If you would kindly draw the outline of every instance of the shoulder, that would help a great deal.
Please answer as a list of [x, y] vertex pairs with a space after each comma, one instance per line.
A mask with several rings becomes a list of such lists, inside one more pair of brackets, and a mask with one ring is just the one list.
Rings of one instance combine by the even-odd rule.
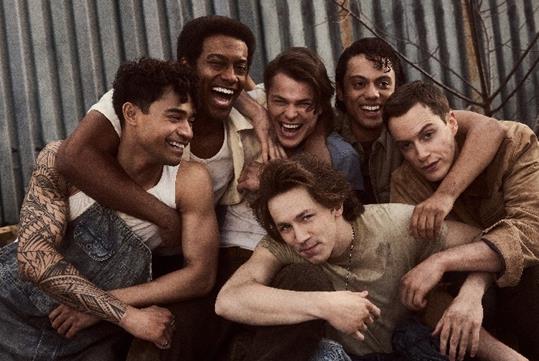
[[193, 161], [183, 160], [179, 167], [176, 177], [176, 192], [177, 202], [186, 199], [184, 198], [202, 200], [208, 197], [213, 197], [212, 182], [210, 175], [205, 165]]

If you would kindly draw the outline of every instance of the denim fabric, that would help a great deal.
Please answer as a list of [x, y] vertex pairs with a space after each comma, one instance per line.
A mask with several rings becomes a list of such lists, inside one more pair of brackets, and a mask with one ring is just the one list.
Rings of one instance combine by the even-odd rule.
[[[125, 335], [119, 327], [107, 322], [102, 322], [81, 332], [75, 337], [69, 340], [59, 336], [50, 325], [48, 314], [58, 303], [33, 284], [20, 278], [16, 256], [17, 242], [0, 249], [0, 325], [0, 360], [116, 360], [115, 353], [125, 342]], [[102, 207], [96, 203], [74, 221], [70, 222], [65, 238], [65, 242], [59, 250], [85, 277], [101, 288], [107, 290], [131, 286], [151, 280], [151, 252], [146, 246], [113, 211]]]
[[332, 132], [326, 139], [328, 149], [331, 157], [333, 168], [343, 173], [346, 177], [351, 186], [353, 191], [364, 191], [363, 177], [361, 171], [361, 165], [359, 157], [356, 151], [351, 144], [347, 142], [336, 132]]
[[351, 359], [345, 351], [342, 345], [332, 340], [328, 339], [322, 339], [319, 344], [316, 353], [311, 357], [309, 361], [351, 361]]

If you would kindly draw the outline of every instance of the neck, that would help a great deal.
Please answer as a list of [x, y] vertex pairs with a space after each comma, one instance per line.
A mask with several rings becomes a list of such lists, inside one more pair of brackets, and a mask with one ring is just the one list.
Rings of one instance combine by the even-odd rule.
[[351, 123], [351, 130], [353, 134], [355, 139], [359, 142], [373, 142], [380, 137], [382, 131], [382, 127], [376, 128], [365, 128], [361, 126], [356, 122], [352, 120]]
[[123, 169], [132, 180], [144, 189], [148, 189], [154, 186], [158, 181], [162, 173], [163, 165], [155, 162], [148, 156], [146, 152], [137, 145], [129, 141], [127, 136], [122, 136], [120, 142], [117, 157], [118, 162]]
[[340, 217], [340, 222], [339, 220], [338, 227], [337, 238], [334, 249], [332, 253], [331, 258], [338, 258], [342, 256], [349, 250], [351, 245], [353, 241], [353, 228], [352, 224], [345, 220], [344, 217]]

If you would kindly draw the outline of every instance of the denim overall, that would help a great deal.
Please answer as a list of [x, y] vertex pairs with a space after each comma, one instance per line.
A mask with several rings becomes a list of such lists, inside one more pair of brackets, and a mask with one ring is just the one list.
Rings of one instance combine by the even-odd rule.
[[[114, 360], [119, 347], [125, 344], [127, 336], [123, 330], [114, 324], [103, 321], [87, 329], [81, 331], [73, 338], [67, 339], [59, 335], [51, 326], [47, 315], [59, 304], [32, 283], [21, 280], [16, 257], [17, 243], [12, 243], [0, 249], [0, 360], [35, 360]], [[151, 252], [139, 237], [135, 235], [115, 212], [94, 203], [90, 208], [69, 224], [64, 243], [59, 249], [66, 259], [78, 269], [81, 274], [101, 289], [108, 290], [127, 287], [149, 281], [151, 277]]]

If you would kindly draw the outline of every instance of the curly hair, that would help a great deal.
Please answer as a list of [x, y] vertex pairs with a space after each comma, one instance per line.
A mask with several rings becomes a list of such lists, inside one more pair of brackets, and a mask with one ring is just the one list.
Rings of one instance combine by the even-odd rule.
[[310, 86], [314, 95], [315, 110], [321, 110], [320, 118], [324, 123], [326, 131], [330, 132], [333, 127], [334, 112], [332, 108], [331, 101], [335, 91], [333, 84], [329, 78], [324, 64], [320, 58], [310, 49], [303, 47], [293, 47], [286, 50], [280, 54], [267, 65], [264, 72], [264, 83], [265, 87], [268, 92], [272, 84], [273, 79], [277, 74], [281, 73], [299, 82], [303, 82]]
[[446, 119], [446, 115], [450, 112], [450, 108], [448, 100], [440, 88], [431, 83], [418, 80], [413, 82], [406, 84], [399, 88], [389, 97], [384, 105], [382, 114], [384, 123], [387, 127], [390, 118], [402, 116], [418, 103], [422, 104], [430, 109], [434, 115], [438, 115], [445, 123]]
[[177, 62], [160, 60], [148, 58], [140, 58], [140, 59], [123, 63], [119, 68], [116, 74], [113, 84], [113, 107], [120, 120], [122, 127], [124, 122], [122, 107], [124, 103], [130, 102], [138, 106], [144, 113], [148, 112], [150, 105], [161, 97], [167, 89], [172, 88], [180, 97], [182, 103], [187, 102], [190, 98], [196, 109], [197, 101], [197, 78], [193, 71], [187, 65], [182, 65]]
[[209, 37], [217, 35], [226, 35], [241, 40], [247, 45], [248, 51], [248, 63], [250, 66], [256, 45], [255, 37], [249, 27], [242, 23], [234, 19], [223, 16], [212, 15], [195, 18], [184, 25], [178, 37], [177, 44], [177, 60], [186, 59], [191, 66], [195, 65], [197, 60], [201, 54], [204, 40]]
[[[382, 69], [388, 72], [392, 69], [394, 70], [396, 83], [395, 86], [396, 88], [406, 82], [405, 76], [399, 58], [391, 46], [382, 39], [374, 37], [368, 37], [357, 40], [344, 50], [338, 60], [335, 75], [336, 85], [341, 91], [343, 88], [344, 76], [345, 76], [350, 59], [356, 56], [363, 54], [368, 60], [372, 61], [377, 69]], [[336, 108], [346, 114], [346, 109], [344, 103], [337, 99], [335, 104]]]
[[255, 200], [250, 204], [258, 221], [273, 239], [283, 241], [269, 211], [268, 206], [269, 201], [276, 196], [298, 187], [305, 188], [309, 194], [317, 203], [329, 209], [336, 209], [343, 205], [343, 218], [352, 223], [365, 209], [357, 199], [352, 191], [349, 183], [343, 174], [312, 155], [305, 153], [291, 159], [280, 159], [271, 161], [262, 172], [260, 179], [260, 187]]

